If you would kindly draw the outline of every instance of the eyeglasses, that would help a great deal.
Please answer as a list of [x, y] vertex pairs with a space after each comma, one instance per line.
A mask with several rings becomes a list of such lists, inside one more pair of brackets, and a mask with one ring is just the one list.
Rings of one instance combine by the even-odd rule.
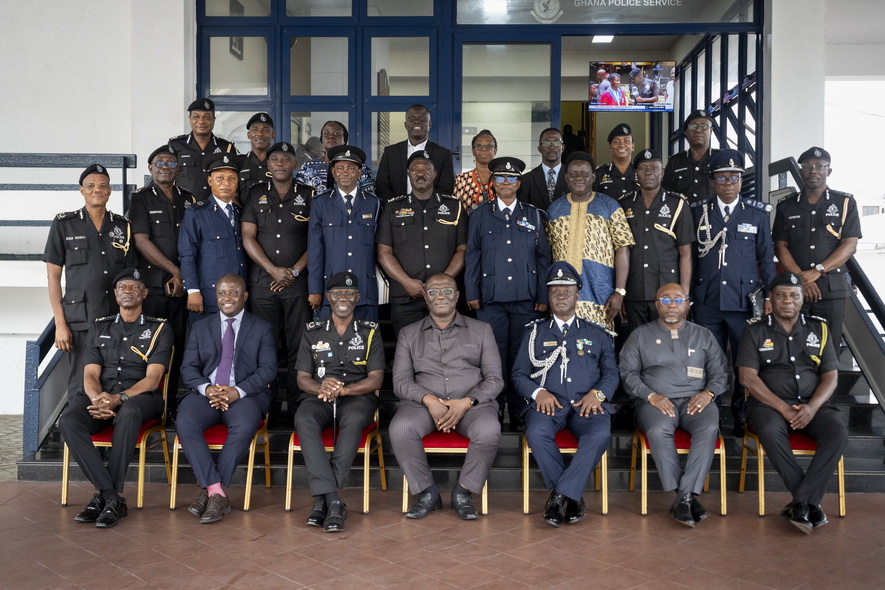
[[331, 300], [345, 299], [352, 300], [356, 298], [357, 294], [357, 290], [341, 290], [337, 289], [329, 292], [329, 296]]
[[824, 171], [829, 168], [830, 164], [825, 162], [823, 163], [803, 163], [799, 165], [800, 169], [808, 171], [810, 170], [815, 171]]
[[449, 288], [435, 289], [430, 289], [426, 290], [426, 295], [432, 299], [434, 299], [441, 294], [446, 298], [452, 298], [455, 292], [455, 288], [447, 287]]
[[494, 178], [495, 182], [499, 184], [515, 184], [520, 178], [514, 177], [499, 176], [495, 175]]
[[714, 182], [719, 185], [725, 185], [726, 183], [734, 185], [738, 184], [741, 180], [741, 176], [737, 175], [731, 175], [733, 176], [722, 177], [718, 177], [714, 178]]
[[160, 160], [153, 162], [154, 166], [161, 169], [166, 168], [175, 169], [179, 164], [175, 161], [165, 161]]
[[492, 144], [477, 144], [471, 147], [473, 148], [473, 149], [481, 151], [489, 151], [497, 148], [497, 146]]
[[560, 141], [540, 141], [540, 146], [545, 148], [554, 147], [560, 147], [564, 144]]
[[688, 130], [692, 131], [699, 130], [705, 131], [711, 128], [710, 124], [705, 123], [703, 124], [689, 124], [686, 126]]
[[672, 302], [677, 306], [681, 306], [686, 302], [685, 298], [680, 297], [676, 298], [662, 297], [658, 299], [661, 304], [665, 306], [669, 306]]

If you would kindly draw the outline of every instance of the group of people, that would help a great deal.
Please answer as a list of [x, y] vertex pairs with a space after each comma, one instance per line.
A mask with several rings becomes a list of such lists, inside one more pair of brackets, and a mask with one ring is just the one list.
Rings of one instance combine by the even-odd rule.
[[[798, 157], [804, 186], [798, 195], [779, 203], [772, 232], [768, 205], [741, 195], [742, 153], [711, 148], [713, 117], [697, 110], [683, 123], [689, 149], [668, 159], [652, 148], [636, 151], [630, 126], [619, 123], [608, 136], [612, 163], [597, 167], [588, 152], [574, 151], [564, 163], [561, 131], [547, 128], [539, 136], [540, 165], [529, 171], [519, 158], [499, 156], [492, 131], [483, 130], [471, 141], [477, 168], [454, 177], [450, 150], [429, 141], [430, 111], [416, 104], [406, 112], [407, 139], [385, 149], [375, 178], [342, 124], [331, 120], [321, 130], [325, 156], [298, 167], [293, 145], [276, 140], [271, 116], [258, 112], [247, 124], [252, 150], [244, 157], [212, 132], [215, 105], [200, 98], [189, 107], [192, 132], [157, 148], [147, 160], [152, 182], [133, 195], [128, 218], [109, 212], [110, 173], [96, 163], [79, 177], [85, 207], [54, 218], [45, 252], [58, 349], [71, 352], [70, 402], [58, 422], [63, 437], [97, 492], [76, 519], [109, 528], [127, 514], [122, 485], [140, 425], [163, 414], [162, 375], [169, 369], [172, 392], [180, 392], [174, 424], [201, 490], [189, 510], [204, 523], [216, 522], [231, 510], [225, 491], [270, 405], [278, 351], [283, 350], [313, 505], [306, 523], [333, 532], [345, 529], [348, 509], [340, 498], [363, 430], [375, 417], [385, 364], [377, 307], [385, 294], [397, 340], [392, 385], [400, 402], [389, 431], [392, 449], [418, 499], [405, 516], [420, 519], [443, 506], [421, 442], [432, 431], [460, 433], [471, 441], [450, 504], [462, 520], [478, 518], [471, 494], [481, 491], [494, 461], [506, 408], [511, 428], [523, 429], [551, 493], [542, 518], [554, 527], [582, 520], [586, 482], [609, 444], [613, 397], [620, 384], [635, 402], [638, 424], [647, 435], [665, 490], [677, 491], [670, 515], [691, 527], [707, 515], [697, 499], [719, 434], [719, 398], [728, 391], [728, 350], [737, 373], [731, 402], [738, 429], [748, 419], [794, 496], [783, 514], [804, 531], [826, 522], [819, 502], [847, 436], [830, 398], [836, 383], [843, 306], [849, 287], [845, 266], [861, 234], [854, 199], [827, 187], [831, 156], [815, 146]], [[806, 474], [793, 460], [786, 437], [792, 428], [818, 440], [818, 454]], [[202, 432], [213, 424], [226, 424], [229, 436], [217, 459], [211, 456]], [[114, 424], [112, 456], [106, 467], [88, 435]], [[579, 439], [578, 452], [567, 467], [554, 440], [564, 427]], [[672, 442], [676, 427], [692, 433], [692, 450], [683, 470]], [[321, 433], [335, 429], [335, 451], [326, 454]], [[786, 273], [775, 276], [774, 251]], [[766, 315], [752, 311], [756, 299]]]

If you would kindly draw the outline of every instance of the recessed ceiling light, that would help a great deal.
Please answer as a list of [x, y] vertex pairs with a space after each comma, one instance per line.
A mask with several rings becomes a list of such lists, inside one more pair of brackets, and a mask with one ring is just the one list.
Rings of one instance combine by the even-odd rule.
[[613, 35], [597, 35], [592, 37], [592, 43], [611, 43], [614, 37]]

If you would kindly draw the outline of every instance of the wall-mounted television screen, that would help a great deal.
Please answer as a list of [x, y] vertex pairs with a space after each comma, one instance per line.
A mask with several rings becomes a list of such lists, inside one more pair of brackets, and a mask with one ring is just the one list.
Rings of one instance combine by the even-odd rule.
[[675, 62], [661, 61], [656, 62], [644, 61], [633, 61], [613, 62], [591, 61], [589, 65], [589, 111], [654, 111], [665, 112], [673, 110], [674, 86], [677, 71]]

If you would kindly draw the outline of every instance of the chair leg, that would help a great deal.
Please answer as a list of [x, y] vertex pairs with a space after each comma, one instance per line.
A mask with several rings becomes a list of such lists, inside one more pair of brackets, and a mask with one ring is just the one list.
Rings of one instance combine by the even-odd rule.
[[271, 488], [272, 483], [271, 478], [272, 480], [270, 457], [270, 451], [269, 432], [265, 431], [264, 435], [265, 439], [264, 446], [265, 470], [265, 480], [266, 488]]
[[482, 492], [482, 514], [487, 516], [488, 512], [488, 480], [486, 480]]
[[757, 447], [757, 457], [758, 479], [758, 512], [760, 517], [765, 515], [765, 509], [764, 490], [765, 486], [764, 477], [764, 450], [759, 439], [756, 439]]
[[720, 488], [721, 510], [721, 515], [726, 517], [727, 513], [726, 480], [726, 459], [724, 439], [720, 436], [719, 445], [720, 443]]
[[647, 500], [648, 458], [648, 454], [649, 454], [644, 437], [640, 436], [641, 472], [641, 513], [644, 517], [647, 513]]
[[148, 443], [148, 436], [144, 436], [138, 445], [139, 451], [138, 476], [137, 493], [137, 502], [136, 507], [139, 509], [143, 508], [144, 483], [145, 475], [146, 454]]
[[167, 485], [169, 485], [171, 481], [171, 472], [170, 461], [167, 436], [165, 429], [160, 430], [161, 439], [161, 443], [164, 456], [164, 464], [166, 472], [167, 478]]
[[69, 480], [69, 467], [70, 453], [69, 448], [66, 443], [63, 443], [63, 453], [62, 476], [61, 505], [66, 507], [68, 504]]
[[844, 454], [840, 459], [840, 460], [837, 466], [838, 478], [839, 508], [839, 514], [843, 519], [846, 515], [846, 501], [845, 492], [844, 469]]
[[529, 514], [529, 498], [530, 494], [529, 489], [529, 456], [530, 450], [524, 435], [521, 439], [522, 471], [523, 510], [524, 514]]
[[628, 485], [628, 490], [632, 492], [635, 490], [635, 475], [638, 444], [638, 434], [634, 431], [631, 447], [631, 464]]
[[386, 469], [384, 461], [381, 435], [379, 430], [377, 434], [377, 448], [380, 471], [381, 487], [382, 491], [386, 491], [388, 487]]
[[362, 451], [363, 455], [363, 514], [369, 514], [370, 508], [369, 503], [370, 467], [371, 445], [372, 439], [368, 436]]
[[243, 512], [249, 511], [250, 506], [253, 477], [255, 455], [257, 444], [258, 436], [257, 432], [250, 445], [248, 463], [245, 495]]
[[709, 471], [706, 477], [703, 489], [704, 494], [705, 492], [706, 494], [709, 490], [709, 484], [710, 482]]
[[179, 437], [176, 435], [173, 445], [172, 475], [170, 481], [170, 504], [169, 506], [170, 510], [174, 510], [176, 506], [177, 477], [178, 471], [178, 460], [180, 445]]
[[406, 477], [404, 474], [403, 478], [402, 507], [402, 512], [405, 513], [408, 511], [408, 505], [409, 495], [408, 482]]
[[294, 472], [293, 474], [294, 460], [294, 438], [295, 434], [293, 433], [290, 437], [288, 448], [287, 475], [285, 508], [286, 512], [291, 511], [293, 480]]
[[738, 492], [742, 494], [745, 490], [746, 471], [748, 454], [748, 445], [747, 447], [748, 439], [746, 434], [745, 434], [742, 441], [741, 463], [739, 479]]
[[600, 461], [602, 502], [602, 515], [608, 515], [608, 476], [607, 451], [603, 453]]

